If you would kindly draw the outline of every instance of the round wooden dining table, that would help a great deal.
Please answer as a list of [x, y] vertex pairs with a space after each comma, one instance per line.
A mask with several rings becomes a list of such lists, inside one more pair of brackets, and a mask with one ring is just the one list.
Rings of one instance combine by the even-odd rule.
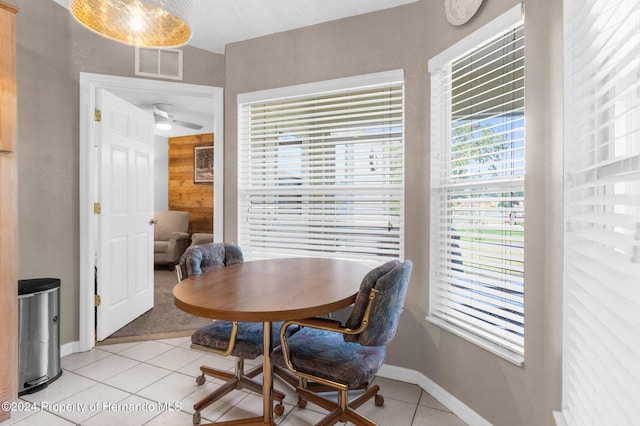
[[353, 303], [362, 279], [371, 268], [358, 262], [338, 259], [312, 258], [287, 258], [244, 262], [190, 277], [178, 283], [173, 290], [175, 305], [182, 310], [197, 316], [221, 320], [248, 322], [262, 322], [264, 327], [263, 386], [263, 416], [229, 422], [221, 422], [215, 424], [275, 424], [272, 415], [273, 400], [272, 395], [273, 385], [272, 368], [269, 355], [271, 351], [271, 322], [306, 318], [326, 314], [347, 307]]

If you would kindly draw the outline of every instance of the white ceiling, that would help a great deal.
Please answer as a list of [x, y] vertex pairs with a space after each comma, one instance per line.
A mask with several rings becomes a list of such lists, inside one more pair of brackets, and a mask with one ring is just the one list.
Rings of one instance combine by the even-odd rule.
[[164, 137], [175, 137], [199, 134], [213, 133], [214, 123], [213, 108], [213, 104], [211, 99], [206, 97], [183, 95], [179, 95], [175, 93], [160, 93], [156, 91], [148, 90], [111, 90], [112, 93], [119, 97], [153, 115], [153, 103], [167, 103], [173, 105], [173, 109], [170, 113], [177, 120], [185, 121], [194, 123], [204, 126], [199, 130], [195, 130], [174, 125], [172, 129], [168, 130], [163, 130], [155, 129], [155, 134]]
[[[226, 44], [330, 21], [412, 3], [419, 0], [193, 0], [193, 36], [188, 44], [217, 53], [223, 54]], [[52, 0], [68, 9], [70, 0]]]
[[415, 2], [417, 0], [194, 0], [194, 33], [190, 45], [223, 54], [226, 44], [335, 20]]
[[[189, 45], [207, 50], [215, 53], [224, 54], [226, 44], [241, 41], [321, 23], [412, 3], [419, 0], [193, 0], [193, 34]], [[153, 103], [169, 103], [175, 106], [173, 113], [176, 119], [198, 123], [205, 127], [199, 131], [176, 127], [168, 131], [156, 131], [159, 136], [171, 137], [212, 132], [214, 119], [211, 114], [203, 114], [202, 111], [212, 110], [210, 105], [201, 105], [202, 99], [185, 96], [170, 96], [142, 91], [130, 92], [115, 93], [131, 103], [151, 112]], [[52, 0], [68, 9], [70, 0]]]

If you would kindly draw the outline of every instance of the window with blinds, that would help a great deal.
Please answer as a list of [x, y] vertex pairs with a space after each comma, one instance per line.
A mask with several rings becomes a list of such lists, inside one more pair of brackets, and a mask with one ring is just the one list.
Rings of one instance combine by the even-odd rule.
[[432, 80], [431, 200], [430, 249], [430, 303], [428, 320], [503, 356], [515, 363], [522, 364], [524, 355], [524, 255], [525, 197], [524, 24], [520, 5], [486, 27], [431, 60], [429, 64]]
[[404, 87], [402, 70], [248, 94], [239, 96], [239, 169], [238, 198], [239, 220], [238, 239], [246, 256], [253, 259], [293, 256], [334, 257], [367, 261], [377, 264], [393, 258], [403, 258], [404, 178]]
[[567, 0], [564, 5], [565, 57], [565, 211], [563, 313], [563, 416], [566, 424], [583, 426], [608, 424], [625, 425], [637, 424], [640, 413], [638, 394], [640, 387], [640, 329], [638, 319], [640, 308], [640, 3], [636, 0]]

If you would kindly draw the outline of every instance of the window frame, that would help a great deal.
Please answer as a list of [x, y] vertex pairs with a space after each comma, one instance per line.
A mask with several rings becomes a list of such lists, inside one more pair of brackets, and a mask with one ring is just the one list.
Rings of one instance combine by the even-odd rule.
[[[247, 172], [246, 162], [254, 158], [250, 152], [252, 131], [249, 126], [252, 119], [250, 109], [252, 105], [268, 104], [272, 102], [305, 102], [320, 96], [339, 97], [359, 91], [400, 87], [401, 111], [401, 124], [397, 131], [394, 125], [392, 133], [400, 133], [399, 141], [401, 145], [400, 158], [402, 168], [399, 187], [397, 176], [394, 180], [393, 191], [400, 191], [397, 199], [399, 211], [397, 233], [399, 242], [397, 253], [386, 257], [380, 255], [374, 258], [364, 253], [348, 253], [350, 245], [345, 246], [345, 250], [336, 253], [302, 250], [299, 254], [294, 247], [287, 247], [287, 256], [297, 256], [338, 257], [360, 261], [373, 266], [393, 258], [404, 259], [404, 151], [405, 147], [404, 134], [404, 70], [393, 70], [383, 72], [310, 83], [240, 94], [237, 96], [238, 120], [238, 243], [242, 245], [247, 257], [255, 259], [279, 256], [274, 248], [270, 254], [267, 250], [252, 250], [252, 237], [246, 223], [254, 202], [246, 199], [253, 193], [259, 193], [260, 189], [255, 186], [252, 177], [246, 177], [254, 171]], [[306, 151], [312, 142], [306, 141], [301, 144], [303, 149], [300, 155], [303, 158], [298, 166], [291, 165], [292, 175], [302, 172], [301, 190], [306, 191], [305, 196], [320, 196], [331, 188], [335, 191], [336, 197], [348, 197], [351, 190], [347, 183], [354, 179], [348, 172], [341, 181], [333, 186], [310, 186], [311, 174], [305, 174], [306, 162], [309, 158]], [[333, 161], [325, 160], [332, 165], [323, 166], [325, 179], [331, 179], [330, 172], [334, 173], [336, 182], [340, 172], [349, 169], [354, 173], [363, 173], [354, 170], [348, 159], [342, 158], [340, 153], [345, 154], [354, 146], [348, 141], [349, 136], [345, 134], [345, 145], [339, 145], [340, 134], [333, 134], [330, 126], [326, 136], [319, 137], [321, 143], [325, 138], [332, 141], [334, 154]], [[271, 187], [271, 193], [277, 196], [278, 192], [295, 196], [296, 189], [290, 184], [284, 183], [280, 189]], [[296, 157], [284, 153], [288, 150], [283, 148], [287, 143], [295, 145], [297, 141], [283, 139], [283, 147], [274, 148], [282, 159]], [[370, 194], [380, 193], [378, 189], [373, 187], [364, 189], [356, 187], [356, 191], [364, 191]], [[287, 175], [287, 170], [271, 175], [271, 183], [276, 182], [278, 174]], [[304, 128], [297, 127], [297, 131], [302, 133], [301, 139], [307, 140]], [[332, 149], [326, 147], [323, 156]], [[341, 218], [350, 216], [346, 212]], [[279, 164], [271, 168], [277, 170]], [[368, 246], [363, 243], [363, 251]], [[305, 175], [308, 179], [305, 186]], [[310, 204], [313, 200], [306, 199]], [[275, 158], [274, 163], [280, 163]], [[393, 163], [389, 162], [387, 168]]]
[[[522, 290], [522, 345], [513, 349], [507, 344], [502, 344], [480, 335], [471, 329], [482, 330], [483, 326], [465, 328], [445, 319], [446, 315], [438, 314], [442, 309], [437, 307], [455, 307], [456, 303], [448, 301], [446, 297], [440, 293], [443, 288], [435, 274], [438, 269], [435, 265], [442, 265], [442, 260], [437, 257], [449, 249], [439, 247], [435, 237], [438, 218], [442, 217], [442, 210], [439, 206], [442, 195], [437, 186], [443, 178], [439, 175], [441, 166], [451, 161], [450, 157], [445, 160], [439, 146], [448, 145], [450, 150], [452, 138], [451, 125], [455, 119], [451, 116], [452, 104], [452, 94], [445, 94], [451, 87], [445, 88], [445, 83], [451, 74], [451, 64], [475, 49], [496, 38], [496, 36], [520, 24], [524, 25], [524, 5], [521, 3], [436, 56], [429, 61], [429, 70], [431, 74], [431, 184], [430, 206], [431, 227], [429, 299], [429, 312], [426, 318], [428, 322], [442, 328], [519, 366], [524, 365], [524, 286]], [[523, 176], [514, 188], [520, 188], [524, 194], [524, 170]], [[454, 257], [461, 254], [451, 252], [448, 257]], [[524, 254], [522, 254], [522, 267], [524, 272]], [[504, 186], [497, 188], [506, 188], [508, 184]], [[503, 178], [496, 181], [507, 180]], [[485, 180], [482, 185], [487, 185]], [[500, 330], [496, 325], [495, 330]]]

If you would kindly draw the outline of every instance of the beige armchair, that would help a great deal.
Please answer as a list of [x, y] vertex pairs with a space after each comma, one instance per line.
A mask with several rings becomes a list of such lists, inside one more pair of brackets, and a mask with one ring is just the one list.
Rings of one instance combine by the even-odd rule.
[[191, 236], [191, 245], [200, 245], [210, 243], [214, 242], [213, 241], [213, 234], [211, 233], [193, 233]]
[[154, 244], [154, 264], [167, 265], [171, 267], [178, 263], [179, 259], [191, 242], [188, 234], [189, 222], [189, 212], [177, 211], [155, 211]]

